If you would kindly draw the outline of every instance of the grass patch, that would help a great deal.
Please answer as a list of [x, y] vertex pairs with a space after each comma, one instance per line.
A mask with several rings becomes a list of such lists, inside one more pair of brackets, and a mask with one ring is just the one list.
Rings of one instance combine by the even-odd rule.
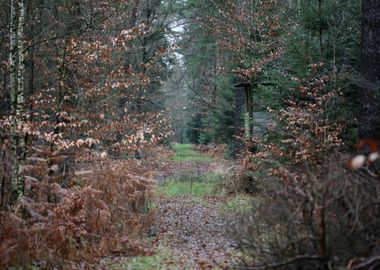
[[157, 190], [158, 194], [164, 195], [172, 197], [174, 196], [191, 195], [195, 196], [214, 195], [223, 195], [224, 193], [220, 185], [220, 175], [216, 173], [211, 172], [200, 174], [191, 170], [180, 170], [170, 177], [169, 177], [158, 185]]
[[209, 194], [213, 194], [214, 195], [218, 194], [216, 187], [216, 182], [189, 182], [171, 181], [167, 181], [158, 187], [158, 191], [160, 195], [161, 194], [172, 197], [177, 196], [185, 195], [202, 196]]
[[128, 262], [121, 265], [114, 266], [113, 269], [134, 270], [151, 270], [158, 269], [156, 270], [163, 269], [171, 270], [177, 269], [177, 265], [180, 264], [179, 258], [174, 257], [174, 256], [170, 249], [164, 245], [160, 244], [157, 249], [155, 254], [151, 256], [143, 256], [131, 258]]
[[193, 146], [194, 145], [188, 144], [173, 144], [172, 147], [175, 151], [176, 155], [170, 159], [174, 161], [187, 162], [195, 161], [200, 162], [210, 162], [214, 161], [214, 158], [206, 156], [198, 152], [194, 151]]

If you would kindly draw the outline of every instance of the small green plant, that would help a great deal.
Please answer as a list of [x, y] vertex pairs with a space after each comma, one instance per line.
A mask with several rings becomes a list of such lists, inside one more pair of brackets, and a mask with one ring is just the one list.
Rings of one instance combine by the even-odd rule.
[[237, 195], [232, 198], [229, 199], [226, 204], [222, 207], [221, 211], [226, 213], [231, 212], [245, 213], [250, 211], [254, 208], [254, 204], [257, 199], [259, 198], [248, 195]]
[[142, 212], [146, 214], [155, 209], [156, 207], [156, 206], [153, 201], [149, 200], [147, 200], [144, 204]]

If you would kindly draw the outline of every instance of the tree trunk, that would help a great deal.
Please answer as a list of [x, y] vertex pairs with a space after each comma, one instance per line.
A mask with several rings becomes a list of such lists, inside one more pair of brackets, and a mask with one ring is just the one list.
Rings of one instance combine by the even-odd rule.
[[245, 123], [245, 135], [246, 139], [251, 139], [253, 135], [253, 94], [252, 92], [253, 90], [251, 85], [245, 85], [245, 100], [246, 104]]
[[321, 57], [323, 56], [323, 26], [322, 9], [322, 0], [318, 0], [318, 7], [319, 25], [319, 30], [318, 28], [319, 36], [319, 41]]
[[231, 152], [232, 157], [236, 158], [237, 155], [242, 147], [242, 142], [239, 138], [241, 135], [241, 115], [243, 110], [244, 98], [244, 88], [240, 87], [234, 87], [233, 92], [234, 90], [234, 124], [233, 122], [234, 128], [234, 135], [232, 148], [232, 154]]
[[11, 186], [11, 156], [9, 144], [9, 139], [7, 135], [5, 134], [0, 133], [0, 210], [5, 210], [8, 208], [10, 199], [11, 189], [10, 184]]
[[24, 0], [18, 0], [20, 1], [11, 0], [11, 5], [10, 43], [10, 87], [12, 107], [11, 133], [12, 157], [12, 168], [11, 172], [12, 176], [11, 191], [11, 203], [15, 202], [19, 196], [23, 194], [24, 186], [24, 179], [21, 171], [25, 158], [25, 137], [22, 131], [25, 105], [24, 92], [24, 81], [25, 67], [24, 40], [25, 14]]
[[11, 154], [12, 158], [11, 165], [11, 200], [16, 200], [18, 195], [17, 196], [18, 178], [18, 173], [19, 169], [17, 145], [18, 140], [17, 137], [17, 122], [16, 118], [17, 96], [18, 93], [17, 88], [17, 38], [17, 10], [15, 0], [11, 0], [11, 5], [10, 38], [9, 66], [10, 64], [9, 73], [10, 80], [9, 84], [11, 97]]
[[361, 73], [363, 82], [360, 92], [360, 110], [360, 138], [369, 138], [380, 139], [380, 58], [380, 0], [362, 0], [362, 20], [361, 25], [362, 35], [361, 39], [362, 43], [361, 54]]

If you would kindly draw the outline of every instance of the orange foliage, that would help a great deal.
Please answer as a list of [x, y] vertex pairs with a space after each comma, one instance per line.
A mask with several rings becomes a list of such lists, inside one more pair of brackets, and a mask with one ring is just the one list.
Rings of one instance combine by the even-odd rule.
[[[147, 248], [139, 245], [133, 239], [139, 236], [142, 230], [148, 226], [152, 220], [153, 216], [146, 207], [151, 197], [154, 181], [151, 177], [155, 164], [147, 163], [142, 166], [136, 161], [115, 161], [98, 164], [91, 163], [91, 168], [98, 168], [86, 174], [74, 178], [75, 184], [73, 188], [62, 188], [59, 184], [52, 182], [52, 178], [45, 175], [45, 179], [40, 182], [35, 180], [28, 184], [28, 197], [22, 197], [15, 206], [15, 212], [0, 212], [0, 257], [4, 259], [0, 260], [0, 269], [12, 266], [21, 266], [35, 263], [44, 268], [52, 268], [64, 265], [72, 265], [71, 262], [80, 261], [90, 261], [110, 253], [143, 254], [150, 253]], [[43, 165], [40, 169], [46, 171]]]
[[343, 145], [343, 141], [341, 136], [345, 128], [344, 123], [330, 120], [326, 115], [329, 104], [336, 103], [340, 95], [339, 89], [328, 90], [327, 85], [329, 81], [329, 76], [320, 74], [323, 72], [317, 72], [324, 66], [323, 62], [309, 65], [309, 70], [313, 77], [307, 79], [297, 78], [291, 78], [295, 85], [293, 88], [289, 89], [292, 95], [289, 99], [285, 101], [285, 107], [277, 111], [268, 109], [274, 116], [275, 122], [268, 127], [270, 134], [269, 140], [264, 137], [247, 142], [247, 149], [256, 149], [257, 151], [247, 151], [241, 161], [241, 169], [238, 173], [237, 178], [248, 184], [255, 185], [255, 177], [247, 176], [253, 173], [262, 173], [266, 176], [275, 176], [281, 178], [286, 185], [294, 181], [304, 182], [306, 178], [304, 171], [304, 165], [310, 166], [318, 170], [326, 159], [333, 153], [339, 151]]

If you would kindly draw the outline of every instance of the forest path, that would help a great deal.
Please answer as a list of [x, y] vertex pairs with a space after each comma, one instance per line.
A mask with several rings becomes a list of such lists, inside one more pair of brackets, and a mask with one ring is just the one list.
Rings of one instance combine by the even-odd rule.
[[231, 227], [235, 225], [233, 219], [221, 213], [221, 210], [224, 206], [226, 202], [224, 198], [217, 196], [206, 196], [199, 198], [192, 196], [181, 196], [177, 197], [169, 198], [162, 197], [157, 200], [157, 216], [156, 229], [157, 233], [166, 243], [167, 247], [169, 247], [174, 257], [167, 262], [174, 264], [172, 269], [224, 269], [230, 266], [233, 262], [232, 258], [235, 252], [235, 245], [234, 240], [230, 237], [228, 232]]
[[234, 262], [234, 257], [237, 253], [236, 244], [230, 233], [237, 225], [236, 216], [228, 208], [229, 200], [222, 190], [221, 182], [226, 175], [230, 164], [226, 161], [213, 158], [192, 150], [192, 145], [178, 145], [174, 147], [177, 154], [167, 163], [166, 174], [159, 181], [153, 206], [156, 216], [155, 221], [149, 233], [151, 237], [157, 239], [157, 247], [155, 253], [151, 256], [133, 258], [124, 264], [121, 269], [143, 270], [148, 269], [231, 269]]

